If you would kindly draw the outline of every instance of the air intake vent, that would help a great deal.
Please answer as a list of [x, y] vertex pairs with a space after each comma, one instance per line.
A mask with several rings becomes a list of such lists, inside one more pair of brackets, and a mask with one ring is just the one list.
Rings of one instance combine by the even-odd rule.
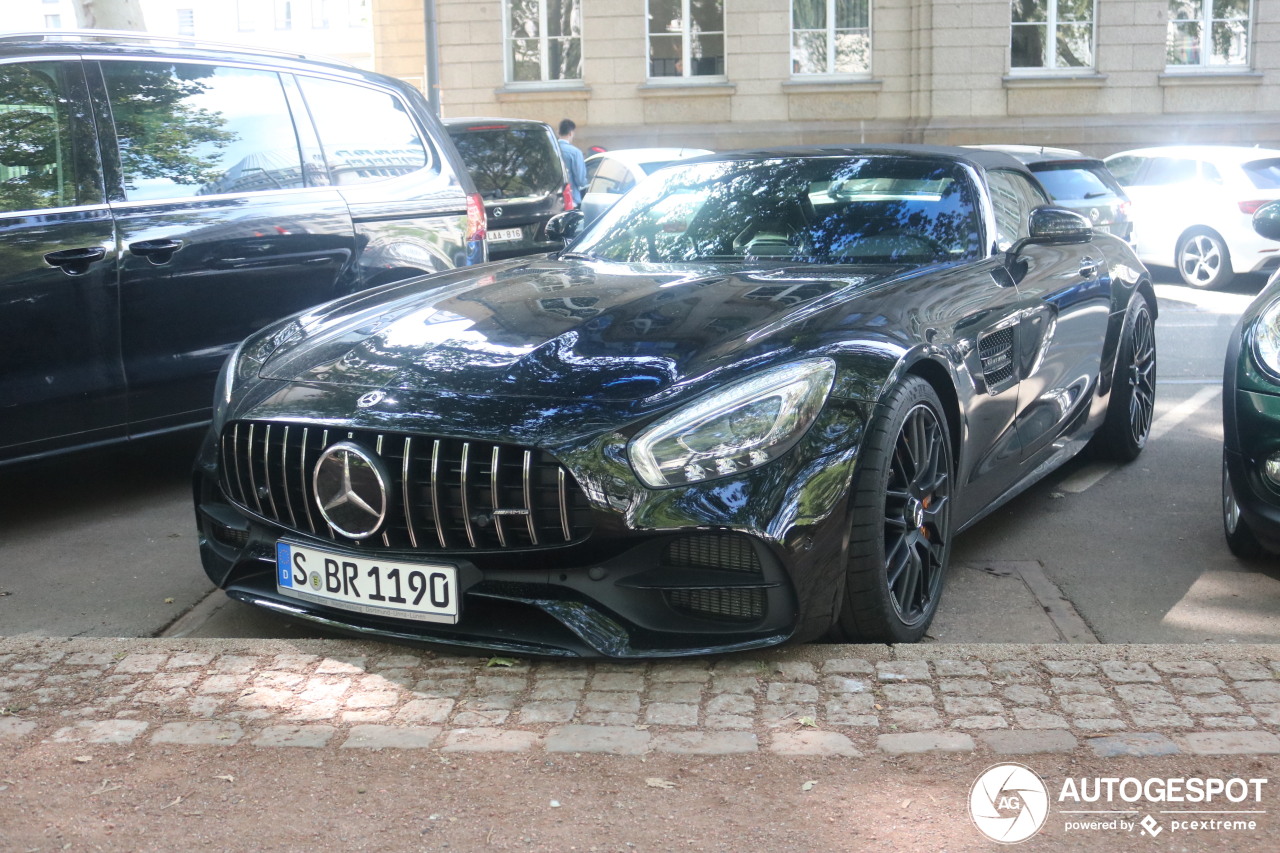
[[686, 615], [723, 622], [752, 623], [760, 621], [766, 613], [766, 590], [759, 588], [701, 588], [697, 589], [669, 589], [665, 594], [669, 605], [673, 610]]
[[761, 572], [760, 561], [750, 541], [742, 536], [725, 534], [682, 537], [668, 545], [663, 558], [664, 565], [677, 568], [714, 569], [743, 572]]
[[1014, 378], [1014, 351], [1015, 331], [1013, 327], [1007, 327], [982, 336], [979, 341], [979, 353], [981, 361], [983, 378], [990, 392], [995, 393], [1001, 390], [1005, 384]]
[[[539, 450], [508, 445], [359, 430], [331, 429], [303, 424], [241, 421], [226, 425], [221, 438], [222, 491], [230, 500], [251, 512], [306, 534], [331, 538], [346, 545], [363, 548], [424, 551], [520, 549], [558, 547], [581, 540], [591, 532], [589, 503], [571, 475], [550, 456]], [[388, 475], [388, 518], [374, 535], [356, 542], [336, 533], [322, 517], [313, 494], [312, 476], [315, 463], [326, 448], [339, 441], [355, 443], [379, 460]]]

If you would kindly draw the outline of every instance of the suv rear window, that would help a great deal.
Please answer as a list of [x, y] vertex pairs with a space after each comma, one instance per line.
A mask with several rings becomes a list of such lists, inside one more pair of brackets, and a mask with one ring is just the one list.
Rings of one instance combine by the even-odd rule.
[[488, 200], [522, 198], [546, 195], [563, 190], [564, 170], [558, 148], [543, 128], [504, 127], [477, 129], [454, 128], [450, 132], [456, 147], [483, 198]]
[[1087, 200], [1116, 195], [1115, 190], [1101, 173], [1101, 167], [1077, 163], [1064, 163], [1060, 164], [1038, 165], [1033, 170], [1036, 177], [1054, 199], [1066, 201]]
[[1280, 189], [1280, 157], [1272, 159], [1258, 160], [1242, 164], [1242, 169], [1256, 188], [1261, 189]]

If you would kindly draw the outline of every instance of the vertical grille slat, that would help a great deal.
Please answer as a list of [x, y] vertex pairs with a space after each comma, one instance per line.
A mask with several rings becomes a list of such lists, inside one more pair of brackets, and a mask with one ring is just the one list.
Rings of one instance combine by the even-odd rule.
[[291, 490], [288, 484], [288, 476], [289, 472], [288, 463], [290, 442], [289, 441], [290, 427], [286, 424], [282, 438], [281, 479], [285, 501], [290, 520], [290, 526], [298, 527], [296, 516], [293, 506]]
[[[591, 531], [591, 509], [583, 491], [557, 460], [537, 449], [487, 442], [375, 432], [370, 430], [340, 430], [264, 421], [239, 421], [226, 425], [220, 440], [221, 482], [225, 497], [252, 513], [303, 534], [326, 537], [347, 547], [385, 551], [476, 551], [558, 547], [583, 540]], [[322, 517], [314, 491], [312, 467], [326, 448], [341, 440], [353, 441], [382, 462], [388, 498], [393, 505], [382, 528], [372, 537], [358, 542], [338, 534]]]
[[531, 451], [525, 449], [523, 458], [522, 475], [524, 506], [531, 544], [539, 545], [534, 515], [534, 505], [532, 499], [531, 477], [532, 455]]
[[247, 462], [250, 486], [253, 497], [258, 510], [259, 514], [263, 512], [258, 490], [255, 473], [255, 463], [254, 454], [255, 443], [254, 439], [255, 425], [251, 424], [249, 428], [247, 440], [248, 444]]
[[411, 548], [418, 549], [418, 544], [412, 511], [413, 505], [411, 497], [411, 480], [412, 438], [407, 436], [404, 441], [403, 458], [401, 475], [402, 479], [402, 497], [404, 518], [410, 542]]
[[508, 547], [502, 517], [497, 513], [500, 509], [500, 448], [497, 444], [493, 446], [491, 460], [491, 473], [490, 480], [492, 517], [495, 531], [501, 547]]
[[304, 428], [301, 442], [300, 479], [301, 491], [303, 502], [303, 508], [307, 518], [309, 528], [313, 535], [317, 532], [311, 509], [311, 505], [307, 485], [307, 444], [309, 436], [309, 428]]
[[434, 440], [431, 464], [430, 498], [440, 549], [447, 549], [448, 545], [442, 521], [440, 495], [438, 487], [439, 481], [439, 466], [441, 447], [441, 440]]
[[476, 548], [476, 542], [471, 520], [470, 507], [468, 474], [470, 447], [470, 442], [464, 442], [462, 446], [462, 452], [460, 468], [461, 512], [467, 538], [472, 548]]

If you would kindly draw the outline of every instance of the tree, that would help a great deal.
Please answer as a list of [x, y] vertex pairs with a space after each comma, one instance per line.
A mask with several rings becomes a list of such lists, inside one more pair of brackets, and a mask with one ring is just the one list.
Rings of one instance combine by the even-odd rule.
[[144, 20], [139, 0], [76, 0], [75, 5], [78, 27], [85, 28], [116, 30], [130, 30], [145, 31]]

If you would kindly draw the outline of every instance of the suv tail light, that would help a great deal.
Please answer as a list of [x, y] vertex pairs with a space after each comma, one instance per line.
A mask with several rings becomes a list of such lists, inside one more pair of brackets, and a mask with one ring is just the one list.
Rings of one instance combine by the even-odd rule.
[[470, 242], [475, 241], [482, 241], [486, 238], [487, 226], [486, 214], [481, 195], [476, 193], [467, 196], [466, 208], [467, 212], [466, 241]]
[[1132, 205], [1130, 200], [1123, 200], [1117, 206], [1117, 211], [1119, 218], [1128, 219], [1130, 215]]
[[1251, 215], [1255, 213], [1259, 207], [1268, 203], [1268, 200], [1255, 200], [1251, 201], [1239, 201], [1238, 205], [1241, 212], [1247, 215]]
[[576, 208], [573, 200], [572, 189], [570, 183], [565, 183], [563, 187], [563, 193], [564, 211], [570, 211]]

